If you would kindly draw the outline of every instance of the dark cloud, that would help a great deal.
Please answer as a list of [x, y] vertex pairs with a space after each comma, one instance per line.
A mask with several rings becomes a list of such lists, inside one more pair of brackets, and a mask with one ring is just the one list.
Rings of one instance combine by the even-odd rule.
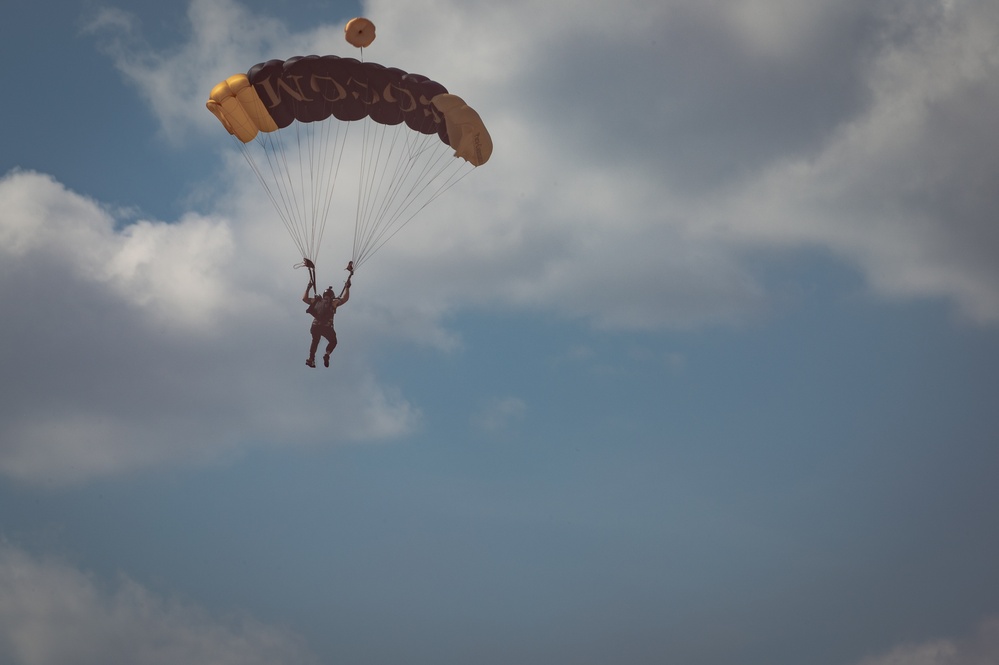
[[[818, 25], [776, 27], [789, 33], [801, 28], [807, 33], [787, 48], [769, 52], [751, 41], [730, 18], [734, 8], [725, 4], [677, 3], [652, 25], [635, 26], [635, 33], [574, 33], [572, 19], [553, 37], [552, 56], [541, 56], [521, 83], [536, 94], [526, 96], [534, 117], [558, 131], [560, 145], [570, 145], [613, 168], [615, 163], [637, 161], [658, 172], [665, 183], [690, 192], [721, 186], [733, 178], [746, 177], [776, 160], [816, 153], [839, 126], [859, 113], [871, 101], [864, 70], [883, 46], [887, 2], [849, 2], [817, 13]], [[783, 19], [778, 3], [759, 3], [760, 20], [780, 25]]]

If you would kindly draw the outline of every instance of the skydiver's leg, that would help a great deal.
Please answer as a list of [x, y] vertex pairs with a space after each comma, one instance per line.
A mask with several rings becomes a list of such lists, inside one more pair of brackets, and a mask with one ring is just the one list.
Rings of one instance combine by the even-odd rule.
[[324, 336], [328, 339], [328, 343], [324, 357], [324, 365], [328, 368], [330, 355], [337, 345], [337, 337], [335, 331], [331, 328], [328, 332], [324, 332]]
[[312, 339], [310, 347], [309, 357], [306, 363], [313, 367], [315, 366], [314, 360], [317, 349], [322, 335], [321, 330], [316, 326], [311, 327], [311, 333]]

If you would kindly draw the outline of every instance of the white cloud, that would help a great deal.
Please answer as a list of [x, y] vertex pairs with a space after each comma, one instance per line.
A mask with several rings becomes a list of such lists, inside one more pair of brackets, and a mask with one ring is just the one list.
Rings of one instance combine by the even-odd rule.
[[0, 661], [17, 665], [103, 665], [107, 664], [164, 665], [179, 663], [207, 663], [251, 665], [276, 665], [280, 663], [318, 663], [299, 637], [244, 616], [218, 617], [188, 602], [162, 598], [123, 576], [111, 589], [72, 566], [56, 560], [36, 558], [18, 548], [0, 542]]
[[[0, 225], [0, 249], [13, 261], [51, 262], [68, 272], [71, 278], [105, 285], [132, 304], [141, 307], [157, 325], [207, 327], [227, 306], [224, 296], [225, 286], [219, 267], [232, 259], [232, 240], [225, 222], [192, 216], [172, 225], [140, 221], [115, 231], [116, 220], [108, 210], [95, 201], [68, 191], [49, 176], [31, 172], [14, 171], [0, 180], [0, 201], [5, 209]], [[51, 297], [53, 292], [35, 290], [35, 294], [43, 298]]]
[[751, 243], [792, 247], [804, 244], [826, 247], [859, 268], [875, 290], [886, 296], [907, 298], [930, 297], [951, 299], [970, 320], [991, 324], [999, 323], [999, 234], [995, 230], [995, 179], [999, 172], [999, 142], [991, 128], [999, 100], [999, 5], [971, 0], [942, 5], [947, 11], [900, 17], [898, 23], [912, 24], [908, 40], [886, 46], [869, 68], [865, 77], [872, 103], [833, 134], [822, 150], [811, 156], [785, 159], [753, 178], [716, 213], [728, 221], [727, 230]]
[[990, 618], [981, 623], [974, 635], [963, 639], [943, 639], [917, 644], [901, 645], [884, 654], [866, 658], [860, 661], [857, 665], [985, 665], [999, 661], [999, 618]]
[[[207, 160], [213, 150], [224, 155], [211, 209], [170, 223], [127, 219], [39, 174], [15, 171], [0, 181], [1, 302], [17, 323], [4, 327], [4, 369], [16, 393], [0, 411], [0, 471], [27, 480], [69, 481], [169, 461], [213, 456], [249, 440], [313, 440], [337, 421], [337, 438], [387, 437], [417, 426], [420, 410], [378, 383], [364, 360], [365, 350], [390, 339], [454, 349], [462, 340], [442, 323], [456, 307], [527, 308], [611, 329], [641, 330], [739, 324], [767, 313], [770, 294], [758, 261], [770, 251], [822, 247], [861, 271], [873, 290], [890, 298], [944, 298], [972, 321], [999, 323], [999, 237], [994, 224], [999, 146], [992, 124], [999, 105], [999, 5], [985, 0], [909, 4], [889, 1], [791, 4], [778, 0], [731, 2], [586, 3], [372, 2], [366, 8], [379, 26], [378, 39], [364, 57], [435, 76], [479, 109], [497, 145], [492, 159], [419, 216], [358, 273], [349, 310], [337, 323], [341, 334], [333, 385], [319, 389], [300, 380], [308, 326], [296, 300], [305, 276], [286, 270], [297, 258], [253, 177], [204, 103], [214, 83], [268, 56], [341, 50], [342, 21], [297, 32], [232, 0], [193, 0], [190, 39], [160, 52], [144, 42], [138, 24], [125, 12], [98, 13], [89, 27], [174, 141], [198, 139]], [[319, 280], [338, 283], [353, 224], [337, 209]], [[160, 411], [181, 394], [180, 412]], [[72, 335], [59, 326], [69, 316]]]
[[[434, 205], [384, 249], [369, 269], [376, 280], [384, 274], [392, 309], [412, 300], [412, 275], [419, 274], [421, 308], [432, 315], [468, 303], [540, 308], [613, 328], [651, 328], [734, 321], [759, 308], [761, 291], [749, 272], [728, 255], [729, 250], [691, 235], [672, 218], [661, 187], [639, 168], [619, 167], [615, 175], [606, 164], [568, 166], [584, 142], [569, 144], [547, 130], [560, 120], [544, 113], [549, 90], [533, 90], [530, 76], [548, 45], [586, 36], [612, 43], [615, 32], [630, 31], [649, 39], [666, 12], [651, 8], [640, 16], [621, 12], [615, 4], [595, 5], [587, 12], [569, 12], [569, 4], [539, 7], [439, 3], [432, 12], [422, 5], [369, 6], [379, 25], [379, 38], [365, 55], [421, 73], [441, 72], [440, 80], [481, 110], [499, 147], [490, 162]], [[252, 19], [231, 0], [196, 0], [189, 11], [194, 26], [191, 40], [168, 54], [134, 52], [139, 47], [125, 30], [112, 53], [119, 68], [147, 100], [166, 127], [199, 127], [221, 147], [232, 149], [214, 118], [202, 108], [208, 91], [218, 80], [259, 60], [259, 53], [319, 52], [341, 42], [340, 25], [321, 26], [306, 34], [291, 34], [265, 17], [252, 17], [266, 26], [245, 27]], [[253, 179], [238, 162], [231, 163], [234, 192], [219, 197], [221, 201], [239, 201], [240, 213], [226, 208], [226, 216], [257, 215], [268, 208]], [[436, 325], [427, 330], [443, 346], [454, 346]], [[158, 81], [196, 81], [194, 86], [168, 89]], [[476, 58], [453, 58], [454, 49], [475, 51]], [[119, 20], [101, 25], [104, 32], [124, 23]]]
[[187, 10], [192, 34], [187, 43], [167, 54], [154, 51], [144, 39], [141, 25], [132, 13], [114, 8], [100, 8], [87, 22], [84, 32], [97, 37], [100, 48], [112, 57], [115, 65], [148, 103], [152, 114], [159, 120], [163, 135], [172, 141], [179, 141], [190, 135], [192, 126], [203, 130], [216, 121], [205, 108], [209, 92], [215, 84], [233, 74], [247, 69], [246, 61], [258, 62], [256, 54], [267, 52], [274, 41], [290, 40], [286, 27], [278, 20], [255, 14], [233, 0], [193, 0]]
[[[999, 105], [996, 4], [981, 0], [927, 3], [915, 9], [891, 2], [734, 2], [590, 3], [411, 3], [376, 0], [366, 7], [380, 34], [365, 57], [437, 77], [479, 109], [495, 137], [495, 158], [419, 219], [420, 231], [406, 230], [406, 246], [386, 249], [377, 267], [399, 285], [418, 267], [429, 312], [481, 301], [535, 307], [589, 320], [602, 327], [649, 329], [738, 322], [766, 311], [767, 294], [745, 249], [775, 246], [788, 250], [821, 244], [862, 270], [875, 290], [890, 297], [940, 297], [953, 300], [964, 314], [983, 323], [999, 322], [997, 240], [988, 223], [995, 204], [992, 184], [999, 170], [990, 119]], [[197, 0], [191, 4], [192, 39], [169, 53], [140, 52], [121, 19], [106, 22], [104, 32], [121, 36], [112, 54], [172, 135], [193, 125], [217, 137], [217, 123], [201, 106], [212, 84], [260, 59], [259, 53], [345, 52], [338, 22], [295, 35], [274, 19], [249, 14], [233, 0]]]
[[0, 181], [0, 303], [7, 314], [0, 336], [0, 364], [3, 368], [5, 395], [0, 408], [0, 473], [27, 483], [66, 484], [159, 464], [202, 463], [239, 446], [307, 444], [391, 438], [417, 425], [420, 413], [403, 398], [378, 385], [364, 359], [366, 343], [355, 327], [369, 315], [341, 326], [341, 336], [356, 341], [336, 351], [331, 368], [303, 376], [310, 321], [299, 298], [305, 277], [275, 263], [273, 242], [256, 229], [251, 216], [234, 227], [220, 219], [190, 215], [174, 224], [142, 220], [122, 225], [98, 203], [64, 188], [50, 177], [32, 172], [11, 172]]

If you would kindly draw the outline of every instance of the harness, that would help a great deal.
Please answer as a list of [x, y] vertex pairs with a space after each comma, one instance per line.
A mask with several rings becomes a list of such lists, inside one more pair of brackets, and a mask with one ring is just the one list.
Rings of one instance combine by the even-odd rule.
[[317, 325], [332, 327], [334, 315], [336, 310], [336, 306], [331, 300], [328, 304], [324, 298], [317, 298], [308, 308], [306, 312], [314, 317]]

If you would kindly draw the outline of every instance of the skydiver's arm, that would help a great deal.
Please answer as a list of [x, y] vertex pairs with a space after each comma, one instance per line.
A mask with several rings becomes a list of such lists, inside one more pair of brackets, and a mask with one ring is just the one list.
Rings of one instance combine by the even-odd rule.
[[351, 284], [351, 280], [352, 279], [348, 278], [341, 293], [337, 303], [337, 307], [338, 307], [346, 303], [349, 299], [349, 292]]
[[310, 288], [312, 288], [312, 283], [310, 282], [307, 286], [303, 295], [302, 300], [305, 303], [311, 305], [312, 303], [312, 299], [309, 295]]

